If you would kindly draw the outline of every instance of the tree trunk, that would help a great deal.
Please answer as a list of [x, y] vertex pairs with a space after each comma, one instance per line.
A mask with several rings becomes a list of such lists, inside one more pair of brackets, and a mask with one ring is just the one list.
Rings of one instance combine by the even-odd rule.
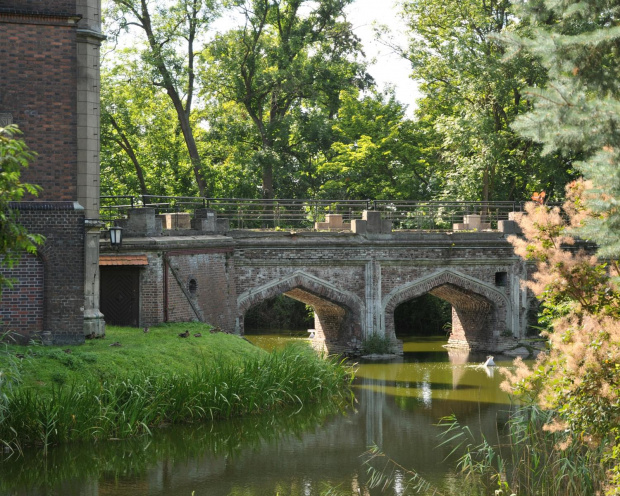
[[145, 204], [147, 199], [145, 197], [148, 193], [144, 178], [144, 176], [141, 165], [138, 160], [134, 150], [126, 135], [114, 117], [110, 114], [108, 114], [111, 124], [118, 134], [119, 136], [118, 144], [127, 154], [134, 166], [139, 184], [142, 197]]
[[189, 120], [177, 91], [173, 86], [166, 86], [166, 90], [174, 105], [191, 161], [198, 187], [200, 196], [205, 197], [207, 194], [206, 182], [202, 174], [202, 167], [201, 158], [198, 151]]

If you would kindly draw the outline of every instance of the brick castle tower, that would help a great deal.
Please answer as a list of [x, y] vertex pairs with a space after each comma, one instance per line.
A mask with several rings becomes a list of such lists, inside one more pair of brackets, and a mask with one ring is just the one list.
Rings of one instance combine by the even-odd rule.
[[99, 110], [99, 56], [101, 40], [100, 0], [0, 0], [0, 127], [10, 124], [18, 125], [29, 148], [39, 155], [22, 176], [23, 181], [40, 185], [44, 189], [37, 198], [13, 204], [19, 212], [20, 221], [31, 232], [45, 235], [46, 239], [37, 256], [25, 255], [17, 268], [3, 270], [17, 281], [13, 288], [4, 290], [0, 305], [0, 332], [13, 331], [26, 340], [39, 335], [56, 344], [71, 344], [83, 342], [86, 335], [104, 335], [104, 320], [99, 308]]

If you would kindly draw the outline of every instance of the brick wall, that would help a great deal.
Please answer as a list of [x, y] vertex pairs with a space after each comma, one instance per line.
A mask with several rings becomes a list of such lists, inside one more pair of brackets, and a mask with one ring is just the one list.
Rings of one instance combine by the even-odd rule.
[[[0, 114], [11, 117], [24, 133], [23, 138], [31, 149], [37, 153], [38, 157], [22, 177], [22, 181], [38, 184], [44, 188], [38, 200], [75, 200], [77, 196], [77, 130], [76, 126], [77, 78], [76, 26], [64, 18], [6, 14], [0, 11]], [[56, 7], [62, 11], [71, 7], [75, 9], [75, 2], [15, 2], [29, 9], [36, 9], [38, 3], [43, 7]]]
[[527, 305], [524, 292], [519, 290], [519, 280], [525, 276], [525, 265], [513, 254], [511, 246], [499, 235], [470, 234], [452, 235], [393, 235], [374, 240], [355, 235], [313, 235], [294, 237], [287, 234], [264, 234], [233, 232], [231, 237], [201, 237], [160, 239], [155, 245], [147, 238], [126, 240], [123, 251], [148, 253], [149, 263], [142, 276], [142, 313], [145, 325], [165, 321], [192, 321], [198, 318], [195, 312], [206, 321], [227, 330], [243, 331], [243, 318], [249, 308], [273, 296], [285, 294], [314, 307], [318, 340], [323, 340], [329, 351], [344, 352], [372, 332], [383, 332], [394, 341], [394, 309], [401, 303], [430, 292], [453, 305], [453, 344], [477, 349], [496, 350], [514, 341], [512, 334], [521, 338], [524, 328], [520, 317]]
[[[33, 263], [31, 257], [26, 257], [16, 268], [21, 284], [25, 281], [42, 281], [43, 285], [39, 288], [26, 282], [22, 287], [28, 287], [34, 291], [32, 298], [23, 293], [20, 297], [22, 302], [31, 302], [38, 301], [42, 290], [44, 301], [42, 312], [42, 330], [52, 332], [54, 342], [58, 344], [80, 343], [84, 341], [83, 323], [84, 287], [84, 215], [81, 209], [76, 210], [73, 202], [19, 202], [11, 205], [19, 212], [19, 221], [30, 232], [41, 234], [46, 237], [45, 243], [39, 250], [39, 258], [43, 265], [43, 278], [40, 277], [40, 264]], [[3, 297], [0, 303], [3, 330], [16, 330], [25, 340], [41, 329], [37, 316], [34, 323], [21, 313], [17, 319], [10, 308], [14, 305]]]
[[[514, 337], [523, 334], [522, 313], [527, 304], [518, 290], [519, 280], [525, 276], [522, 264], [503, 237], [498, 234], [397, 234], [374, 239], [366, 239], [356, 235], [290, 237], [286, 235], [257, 238], [238, 233], [235, 254], [237, 293], [255, 301], [263, 292], [267, 298], [276, 290], [291, 290], [276, 281], [283, 281], [301, 271], [358, 298], [365, 303], [365, 307], [353, 310], [366, 313], [355, 317], [364, 324], [366, 336], [372, 332], [384, 332], [394, 340], [394, 310], [399, 304], [430, 292], [453, 305], [453, 330], [451, 341], [455, 346], [466, 346], [476, 349], [498, 349], [514, 343]], [[320, 317], [315, 324], [319, 335], [329, 340]], [[320, 288], [315, 291], [320, 297], [338, 304], [338, 300], [330, 299]], [[347, 339], [357, 337], [354, 329], [347, 329]], [[328, 327], [338, 326], [332, 318]], [[340, 325], [350, 328], [352, 321]]]
[[[168, 321], [174, 322], [193, 321], [202, 319], [227, 331], [233, 331], [235, 326], [235, 305], [236, 301], [232, 268], [230, 264], [230, 252], [225, 249], [220, 250], [212, 249], [204, 252], [196, 251], [174, 251], [166, 254], [168, 265], [167, 270], [168, 304], [167, 315]], [[197, 316], [194, 307], [198, 312]]]
[[30, 337], [33, 333], [43, 332], [43, 305], [44, 283], [44, 268], [43, 261], [37, 256], [26, 254], [22, 258], [18, 266], [10, 269], [0, 265], [0, 272], [6, 277], [15, 280], [12, 288], [3, 288], [0, 304], [0, 328], [4, 331], [15, 331], [25, 338]]
[[147, 326], [159, 323], [164, 322], [164, 280], [163, 257], [160, 252], [152, 252], [147, 254], [147, 257], [149, 265], [142, 270], [140, 274], [140, 321], [142, 326]]
[[15, 12], [38, 13], [49, 13], [70, 15], [74, 15], [76, 10], [76, 4], [75, 0], [0, 0], [0, 12]]

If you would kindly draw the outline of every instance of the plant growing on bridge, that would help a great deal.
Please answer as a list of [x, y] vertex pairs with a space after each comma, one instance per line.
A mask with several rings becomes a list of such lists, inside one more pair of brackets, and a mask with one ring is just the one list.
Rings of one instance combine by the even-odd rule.
[[362, 341], [361, 349], [363, 355], [368, 355], [375, 354], [379, 355], [388, 354], [392, 353], [393, 344], [390, 338], [384, 335], [377, 332], [373, 332]]

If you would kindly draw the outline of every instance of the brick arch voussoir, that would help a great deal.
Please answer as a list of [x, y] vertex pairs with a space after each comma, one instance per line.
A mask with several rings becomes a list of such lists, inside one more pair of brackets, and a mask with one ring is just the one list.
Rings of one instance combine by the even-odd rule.
[[419, 297], [443, 285], [451, 285], [455, 287], [478, 295], [489, 301], [493, 307], [500, 313], [499, 317], [501, 321], [505, 321], [508, 302], [506, 296], [494, 288], [483, 282], [450, 270], [446, 270], [432, 276], [417, 280], [397, 289], [386, 296], [383, 306], [385, 310], [385, 314], [392, 314], [398, 305], [409, 300]]
[[277, 281], [272, 282], [246, 292], [239, 296], [237, 305], [239, 317], [243, 317], [249, 309], [265, 300], [269, 299], [297, 288], [300, 288], [310, 292], [321, 298], [355, 313], [360, 313], [363, 305], [359, 298], [345, 291], [338, 290], [325, 281], [310, 275], [299, 272]]

